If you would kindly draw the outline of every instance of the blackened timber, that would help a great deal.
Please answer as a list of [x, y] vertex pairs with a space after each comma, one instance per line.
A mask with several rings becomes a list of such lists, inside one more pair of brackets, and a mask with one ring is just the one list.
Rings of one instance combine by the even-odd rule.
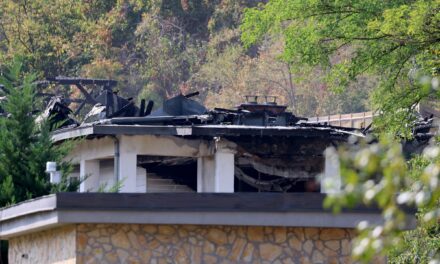
[[139, 112], [139, 116], [144, 116], [145, 110], [145, 105], [146, 101], [145, 99], [141, 99], [140, 107]]
[[95, 135], [170, 135], [175, 136], [173, 135], [178, 135], [177, 130], [175, 126], [150, 126], [142, 125], [144, 126], [122, 125], [98, 125], [94, 127], [93, 131]]
[[78, 89], [82, 92], [85, 98], [86, 102], [93, 105], [97, 103], [97, 102], [90, 94], [81, 84], [77, 83], [74, 85], [76, 85]]
[[352, 133], [345, 133], [345, 131], [340, 131], [329, 128], [304, 128], [299, 126], [293, 127], [269, 127], [247, 126], [234, 125], [230, 126], [215, 125], [211, 126], [207, 125], [208, 126], [192, 126], [192, 135], [197, 136], [202, 136], [206, 135], [215, 136], [283, 136], [290, 136], [294, 137], [296, 136], [308, 138], [306, 137], [347, 137]]
[[98, 79], [82, 78], [66, 77], [62, 77], [58, 76], [60, 77], [51, 78], [47, 78], [48, 81], [52, 82], [56, 82], [63, 85], [73, 85], [77, 84], [88, 85], [94, 85], [110, 87], [118, 85], [116, 80], [106, 79]]
[[187, 116], [154, 116], [136, 117], [112, 118], [111, 121], [112, 124], [123, 125], [131, 125], [135, 124], [140, 125], [152, 125], [156, 124], [158, 125], [167, 126], [162, 124], [165, 122], [174, 123], [178, 124], [187, 123], [193, 124], [194, 123], [201, 123], [202, 121], [201, 116], [195, 115], [189, 115]]
[[147, 116], [150, 115], [153, 109], [154, 103], [155, 102], [150, 100], [147, 105], [147, 107], [144, 113], [143, 112], [143, 116]]
[[86, 102], [84, 99], [79, 106], [77, 108], [74, 113], [75, 116], [79, 114], [83, 107], [85, 106]]
[[[341, 136], [347, 137], [352, 133], [345, 133], [322, 128], [320, 129], [293, 127], [286, 127], [282, 128], [272, 127], [260, 127], [238, 126], [211, 126], [207, 125], [195, 126], [186, 126], [136, 125], [96, 125], [94, 130], [96, 134], [103, 134], [107, 135], [114, 134], [141, 135], [179, 135], [177, 130], [180, 128], [191, 128], [191, 136], [274, 136], [311, 137], [322, 137]], [[120, 118], [121, 121], [128, 118]]]
[[134, 102], [132, 101], [127, 104], [123, 106], [123, 107], [116, 111], [112, 114], [110, 114], [109, 118], [116, 117], [120, 116], [120, 115], [129, 110], [130, 110], [130, 108], [134, 106]]

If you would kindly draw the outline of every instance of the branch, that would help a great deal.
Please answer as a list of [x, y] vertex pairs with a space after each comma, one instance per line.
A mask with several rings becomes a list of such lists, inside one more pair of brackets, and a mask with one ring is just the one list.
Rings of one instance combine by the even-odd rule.
[[392, 87], [394, 88], [398, 78], [403, 68], [406, 63], [413, 55], [411, 52], [410, 55], [406, 57], [403, 61], [399, 66], [398, 70], [394, 77], [393, 76]]
[[285, 21], [292, 21], [300, 19], [305, 19], [314, 17], [319, 16], [333, 15], [340, 14], [356, 14], [365, 13], [364, 11], [346, 10], [340, 10], [334, 11], [334, 10], [332, 11], [323, 12], [313, 13], [308, 15], [295, 17], [291, 18], [285, 19]]
[[340, 10], [341, 11], [337, 10], [339, 11], [330, 11], [326, 12], [318, 13], [311, 14], [304, 17], [302, 18], [309, 18], [319, 16], [331, 15], [338, 14], [350, 14], [363, 13], [360, 11]]
[[289, 91], [288, 91], [292, 106], [293, 110], [295, 110], [296, 109], [295, 104], [295, 88], [292, 81], [292, 75], [291, 71], [290, 64], [286, 63], [286, 65], [288, 73], [289, 89], [290, 87]]
[[0, 19], [0, 28], [2, 29], [3, 35], [9, 46], [10, 42], [8, 35], [7, 37], [6, 31], [4, 25], [1, 21]]
[[328, 42], [336, 40], [355, 40], [370, 41], [379, 40], [385, 38], [393, 36], [391, 35], [386, 34], [381, 36], [375, 37], [353, 37], [341, 36], [337, 36], [330, 38], [328, 38], [320, 40], [320, 42]]
[[402, 45], [397, 45], [390, 48], [390, 49], [373, 58], [373, 62], [368, 65], [362, 70], [360, 72], [359, 71], [357, 75], [361, 74], [365, 72], [372, 66], [376, 63], [376, 61], [382, 57], [386, 56], [392, 53], [396, 50], [402, 47]]

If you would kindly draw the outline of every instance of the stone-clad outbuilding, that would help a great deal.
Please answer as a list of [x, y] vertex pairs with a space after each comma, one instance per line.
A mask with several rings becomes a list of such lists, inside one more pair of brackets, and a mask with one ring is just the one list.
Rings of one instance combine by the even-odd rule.
[[[60, 193], [31, 200], [0, 210], [0, 239], [9, 241], [9, 263], [267, 263], [351, 263], [350, 254], [356, 226], [362, 221], [380, 223], [382, 218], [378, 209], [362, 207], [350, 209], [336, 215], [322, 206], [327, 193], [339, 192], [341, 186], [338, 160], [326, 149], [345, 143], [351, 138], [363, 138], [366, 131], [305, 122], [274, 102], [249, 102], [240, 106], [237, 110], [219, 109], [209, 111], [187, 96], [180, 95], [165, 102], [163, 107], [155, 112], [143, 102], [139, 108], [134, 107], [133, 101], [120, 98], [107, 86], [116, 84], [108, 80], [60, 79], [61, 83], [78, 85], [100, 83], [105, 86], [98, 97], [85, 96], [95, 105], [81, 125], [73, 119], [64, 127], [53, 132], [53, 142], [74, 140], [74, 147], [67, 159], [75, 165], [70, 177], [82, 180], [77, 193]], [[98, 193], [119, 185], [119, 193]], [[414, 227], [415, 218], [409, 214], [408, 227]], [[377, 263], [386, 261], [378, 258]], [[177, 109], [179, 113], [169, 114]]]
[[60, 193], [25, 202], [0, 211], [0, 238], [9, 240], [9, 263], [350, 263], [351, 241], [355, 234], [354, 228], [358, 222], [366, 220], [376, 224], [382, 219], [376, 210], [367, 208], [357, 208], [335, 215], [321, 207], [325, 195], [317, 193], [258, 193], [210, 194], [183, 193], [177, 194], [126, 194], [92, 193]]
[[[326, 192], [337, 192], [340, 185], [337, 160], [324, 153], [327, 147], [345, 142], [351, 136], [363, 137], [355, 131], [325, 126], [250, 126], [216, 125], [167, 126], [163, 125], [119, 125], [101, 122], [53, 132], [53, 140], [57, 142], [69, 139], [79, 139], [68, 158], [77, 166], [70, 176], [84, 178], [78, 193], [61, 193], [32, 200], [0, 210], [0, 239], [9, 240], [9, 263], [251, 263], [350, 263], [351, 242], [358, 222], [379, 223], [382, 219], [379, 212], [371, 208], [357, 208], [335, 215], [321, 206]], [[119, 193], [95, 193], [102, 186], [110, 186], [117, 182], [123, 183]], [[319, 183], [324, 180], [333, 184], [330, 188]], [[414, 219], [410, 217], [408, 227], [414, 226]]]

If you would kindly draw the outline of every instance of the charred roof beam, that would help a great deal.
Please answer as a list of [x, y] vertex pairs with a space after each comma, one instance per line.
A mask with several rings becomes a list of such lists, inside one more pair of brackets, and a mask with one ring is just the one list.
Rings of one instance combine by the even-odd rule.
[[51, 78], [47, 78], [48, 81], [52, 82], [56, 82], [63, 85], [74, 85], [78, 84], [85, 85], [91, 85], [104, 86], [105, 88], [109, 88], [113, 87], [117, 85], [117, 81], [116, 80], [106, 79], [97, 79], [83, 78], [67, 77], [63, 77], [57, 76], [59, 77]]

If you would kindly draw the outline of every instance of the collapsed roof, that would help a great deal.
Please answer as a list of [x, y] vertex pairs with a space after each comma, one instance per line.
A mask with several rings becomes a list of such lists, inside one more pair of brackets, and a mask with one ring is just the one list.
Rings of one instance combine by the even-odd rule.
[[[233, 109], [216, 108], [210, 110], [192, 98], [198, 95], [198, 92], [185, 95], [181, 94], [164, 101], [162, 106], [153, 111], [154, 102], [141, 99], [138, 107], [132, 98], [125, 98], [119, 95], [115, 89], [117, 81], [109, 79], [99, 79], [68, 77], [54, 77], [35, 83], [40, 88], [53, 84], [75, 86], [82, 96], [72, 98], [58, 94], [39, 93], [40, 96], [45, 96], [47, 105], [45, 110], [40, 115], [38, 120], [50, 118], [52, 130], [61, 130], [109, 124], [122, 126], [141, 125], [188, 125], [192, 126], [199, 125], [205, 126], [205, 132], [210, 125], [212, 130], [222, 130], [213, 126], [227, 126], [231, 129], [236, 125], [235, 132], [246, 133], [245, 129], [252, 131], [252, 127], [268, 128], [273, 127], [288, 129], [300, 129], [312, 133], [318, 130], [335, 134], [363, 136], [371, 127], [362, 130], [328, 125], [327, 123], [308, 123], [306, 118], [298, 117], [291, 113], [286, 111], [287, 106], [277, 104], [275, 96], [264, 96], [246, 95], [246, 102]], [[419, 120], [414, 130], [415, 137], [424, 138], [432, 138], [432, 116]], [[8, 115], [0, 108], [0, 115]], [[7, 100], [5, 95], [0, 100]], [[259, 102], [261, 98], [265, 98], [263, 102]]]
[[[89, 138], [119, 135], [155, 135], [184, 137], [190, 139], [214, 139], [219, 136], [237, 144], [235, 168], [238, 191], [265, 191], [288, 192], [302, 188], [311, 188], [297, 182], [315, 181], [317, 175], [323, 171], [324, 161], [323, 153], [326, 147], [340, 141], [346, 141], [351, 134], [363, 138], [363, 132], [354, 129], [335, 127], [324, 124], [308, 124], [306, 118], [298, 117], [286, 110], [286, 106], [278, 105], [274, 97], [247, 96], [247, 101], [233, 109], [216, 108], [211, 111], [194, 99], [199, 93], [181, 94], [167, 100], [159, 107], [153, 111], [153, 101], [140, 100], [140, 107], [136, 106], [132, 98], [123, 98], [112, 90], [116, 83], [110, 80], [101, 80], [70, 78], [57, 78], [51, 81], [61, 84], [75, 85], [81, 91], [83, 99], [74, 102], [80, 105], [74, 110], [68, 111], [70, 99], [65, 100], [53, 96], [45, 112], [46, 116], [63, 117], [71, 121], [64, 123], [53, 132], [53, 137], [56, 141], [79, 137]], [[138, 156], [138, 165], [163, 178], [167, 178], [195, 189], [195, 176], [197, 172], [197, 159], [186, 157]], [[76, 113], [80, 113], [78, 109], [87, 105], [92, 108], [81, 121]], [[100, 87], [99, 91], [87, 90], [86, 86]]]
[[[175, 136], [189, 138], [210, 138], [222, 137], [238, 145], [235, 163], [235, 178], [245, 186], [238, 191], [252, 190], [286, 192], [299, 189], [297, 181], [312, 182], [323, 171], [324, 161], [323, 152], [329, 146], [346, 141], [350, 136], [363, 137], [369, 131], [350, 128], [308, 123], [306, 118], [298, 117], [286, 110], [286, 106], [277, 104], [275, 97], [246, 96], [246, 102], [233, 109], [215, 108], [211, 111], [194, 99], [199, 93], [181, 94], [164, 101], [163, 105], [154, 110], [154, 102], [142, 99], [138, 107], [132, 98], [123, 98], [114, 89], [118, 82], [112, 80], [58, 77], [37, 83], [40, 87], [51, 84], [75, 86], [81, 94], [80, 98], [64, 97], [59, 94], [41, 94], [48, 97], [46, 110], [38, 118], [49, 118], [52, 123], [53, 139], [57, 141], [79, 137], [89, 138], [119, 135], [156, 135]], [[196, 161], [191, 158], [185, 158], [150, 156], [140, 156], [138, 160], [138, 165], [175, 181], [180, 181], [194, 189], [194, 177], [182, 177], [192, 173], [175, 173], [180, 171], [197, 170]], [[432, 123], [430, 119], [426, 119], [415, 129], [415, 134], [426, 140], [430, 137], [429, 129]], [[317, 188], [303, 184], [301, 188], [306, 189]], [[84, 110], [88, 110], [85, 115]]]
[[[258, 96], [247, 96], [248, 101], [240, 105], [235, 109], [228, 109], [216, 108], [211, 111], [197, 101], [192, 99], [198, 92], [185, 95], [181, 94], [164, 101], [163, 105], [153, 111], [154, 102], [142, 99], [138, 108], [132, 98], [125, 98], [121, 96], [113, 89], [117, 84], [116, 80], [58, 77], [38, 83], [39, 87], [53, 83], [60, 85], [73, 85], [81, 92], [82, 98], [72, 99], [53, 94], [43, 94], [51, 96], [43, 117], [57, 116], [57, 123], [61, 118], [72, 119], [62, 124], [60, 128], [80, 126], [95, 123], [108, 123], [121, 125], [136, 124], [179, 125], [179, 124], [192, 125], [198, 124], [213, 125], [273, 126], [292, 126], [319, 127], [323, 125], [306, 125], [306, 118], [300, 118], [286, 111], [287, 107], [276, 103], [276, 98], [266, 96], [263, 103], [258, 102]], [[86, 105], [93, 107], [79, 123], [79, 114]], [[77, 107], [73, 111], [69, 108], [72, 103], [76, 103]], [[344, 129], [350, 131], [353, 129]]]

